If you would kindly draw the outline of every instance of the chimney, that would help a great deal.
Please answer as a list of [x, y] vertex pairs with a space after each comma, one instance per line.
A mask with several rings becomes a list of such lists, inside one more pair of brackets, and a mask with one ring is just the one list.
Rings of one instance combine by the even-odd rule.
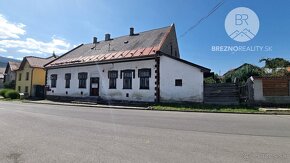
[[105, 34], [105, 41], [107, 41], [111, 40], [110, 35], [111, 34]]
[[134, 28], [132, 26], [130, 29], [130, 36], [133, 36], [134, 34]]
[[97, 38], [98, 37], [93, 37], [93, 42], [94, 44], [98, 43]]

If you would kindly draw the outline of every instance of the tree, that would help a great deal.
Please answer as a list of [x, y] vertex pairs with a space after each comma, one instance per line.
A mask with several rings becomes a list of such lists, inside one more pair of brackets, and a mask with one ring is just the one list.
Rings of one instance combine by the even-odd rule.
[[290, 62], [282, 58], [269, 58], [265, 59], [261, 59], [260, 62], [265, 62], [265, 64], [264, 68], [276, 69], [277, 68], [284, 68], [290, 66]]
[[272, 76], [288, 76], [290, 75], [288, 71], [287, 72], [287, 67], [289, 67], [290, 66], [290, 62], [282, 58], [269, 58], [265, 59], [261, 59], [260, 62], [265, 62], [264, 71], [269, 73], [265, 75]]
[[264, 74], [262, 69], [256, 66], [249, 64], [246, 63], [235, 69], [231, 70], [224, 74], [224, 80], [226, 83], [235, 82], [241, 83], [245, 83], [249, 77], [254, 76], [262, 76]]

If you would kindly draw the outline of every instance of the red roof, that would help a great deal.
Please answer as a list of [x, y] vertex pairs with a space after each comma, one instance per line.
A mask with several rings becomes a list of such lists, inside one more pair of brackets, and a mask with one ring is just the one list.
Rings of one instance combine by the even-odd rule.
[[132, 36], [128, 35], [112, 39], [108, 41], [102, 41], [95, 44], [94, 43], [86, 44], [82, 44], [68, 52], [63, 55], [57, 59], [44, 66], [47, 67], [53, 67], [70, 65], [77, 64], [82, 64], [96, 62], [125, 59], [143, 57], [148, 57], [153, 56], [159, 51], [167, 36], [171, 30], [173, 26], [168, 26], [170, 27], [166, 27], [152, 30], [139, 33]]

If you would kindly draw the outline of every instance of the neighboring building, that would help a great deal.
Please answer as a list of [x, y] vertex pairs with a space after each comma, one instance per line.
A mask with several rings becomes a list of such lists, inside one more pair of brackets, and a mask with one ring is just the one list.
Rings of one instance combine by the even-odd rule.
[[18, 70], [16, 72], [16, 90], [21, 93], [27, 93], [28, 96], [35, 96], [40, 97], [44, 95], [44, 88], [45, 84], [46, 72], [44, 68], [44, 65], [51, 61], [55, 59], [55, 56], [54, 56], [47, 58], [42, 58], [30, 56], [24, 57], [21, 63]]
[[250, 95], [250, 101], [260, 104], [266, 103], [275, 104], [283, 104], [285, 103], [290, 104], [290, 77], [284, 76], [286, 77], [251, 77], [248, 81], [248, 83], [250, 83], [249, 89]]
[[46, 65], [47, 71], [47, 84], [48, 88], [47, 95], [48, 98], [65, 97], [94, 97], [109, 101], [113, 100], [152, 102], [172, 102], [176, 101], [203, 102], [203, 86], [204, 72], [210, 72], [210, 69], [203, 67], [181, 59], [179, 52], [175, 29], [174, 25], [171, 26], [138, 33], [134, 33], [134, 29], [130, 27], [130, 33], [125, 36], [114, 38], [110, 38], [110, 34], [106, 34], [104, 41], [97, 42], [97, 38], [93, 38], [93, 43], [80, 45], [51, 62]]
[[5, 70], [4, 83], [10, 84], [8, 83], [14, 83], [15, 86], [16, 81], [15, 83], [16, 75], [16, 70], [18, 70], [20, 65], [20, 63], [18, 62], [8, 62]]
[[4, 78], [5, 68], [0, 68], [0, 89], [4, 87]]

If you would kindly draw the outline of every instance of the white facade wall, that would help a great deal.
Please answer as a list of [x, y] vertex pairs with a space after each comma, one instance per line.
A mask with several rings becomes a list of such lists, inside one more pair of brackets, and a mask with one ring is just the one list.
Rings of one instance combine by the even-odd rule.
[[[150, 59], [152, 60], [147, 60], [126, 62], [122, 62], [106, 64], [93, 65], [89, 66], [73, 67], [64, 68], [52, 69], [47, 70], [47, 85], [49, 86], [51, 85], [50, 76], [52, 74], [57, 74], [57, 81], [56, 88], [51, 88], [54, 93], [48, 90], [47, 95], [63, 96], [84, 97], [90, 96], [90, 77], [99, 77], [99, 94], [101, 98], [108, 100], [118, 100], [139, 101], [143, 101], [154, 102], [155, 98], [155, 59]], [[140, 85], [140, 80], [138, 77], [138, 70], [143, 68], [151, 68], [151, 77], [149, 81], [149, 90], [145, 90], [139, 89]], [[132, 89], [123, 89], [123, 79], [124, 78], [120, 79], [120, 70], [133, 69], [135, 70], [135, 78], [132, 78]], [[117, 89], [109, 89], [109, 84], [108, 71], [111, 70], [118, 70]], [[87, 71], [88, 75], [86, 87], [83, 89], [79, 87], [78, 73]], [[65, 88], [65, 73], [71, 73], [71, 79], [70, 88]], [[125, 97], [127, 93], [130, 97]], [[68, 94], [65, 94], [67, 90]], [[83, 92], [83, 95], [80, 93]]]
[[254, 82], [253, 86], [254, 92], [254, 100], [257, 101], [264, 101], [265, 99], [263, 95], [263, 84], [261, 79], [255, 79]]
[[[200, 69], [184, 63], [171, 58], [165, 56], [161, 56], [160, 61], [160, 101], [175, 102], [185, 101], [190, 102], [202, 102], [203, 100], [203, 73]], [[182, 79], [182, 86], [175, 86], [175, 79]]]

